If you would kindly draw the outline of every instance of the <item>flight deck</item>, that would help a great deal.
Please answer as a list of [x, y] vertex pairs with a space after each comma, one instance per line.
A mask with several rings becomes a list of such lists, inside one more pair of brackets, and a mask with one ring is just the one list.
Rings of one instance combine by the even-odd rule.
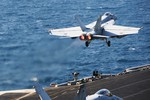
[[[86, 94], [89, 95], [93, 94], [94, 93], [100, 89], [105, 88], [109, 89], [112, 93], [113, 94], [118, 96], [124, 99], [125, 100], [146, 100], [150, 99], [150, 65], [145, 65], [136, 67], [129, 68], [127, 69], [122, 72], [115, 75], [103, 75], [103, 73], [99, 79], [95, 79], [91, 77], [89, 77], [85, 79], [76, 81], [77, 82], [69, 82], [65, 84], [61, 85], [56, 85], [49, 87], [45, 88], [45, 90], [51, 98], [53, 100], [75, 100], [76, 95], [77, 97], [77, 92], [82, 84], [84, 84], [86, 88]], [[0, 100], [40, 100], [39, 96], [36, 93], [34, 89], [25, 89], [27, 90], [22, 90], [4, 91], [0, 91]]]

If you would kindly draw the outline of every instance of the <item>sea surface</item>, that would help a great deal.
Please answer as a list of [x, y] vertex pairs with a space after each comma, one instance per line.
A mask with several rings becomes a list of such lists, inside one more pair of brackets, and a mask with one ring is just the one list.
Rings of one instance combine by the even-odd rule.
[[[96, 69], [103, 73], [110, 74], [115, 74], [120, 72], [127, 68], [141, 65], [150, 64], [150, 1], [148, 0], [1, 0], [0, 3], [0, 91], [5, 90], [21, 89], [28, 88], [32, 88], [34, 82], [32, 81], [37, 81], [43, 85], [44, 87], [49, 86], [50, 83], [60, 83], [72, 80], [72, 73], [76, 71], [80, 73], [79, 78], [92, 75], [92, 71]], [[85, 47], [84, 43], [78, 39], [73, 40], [71, 39], [60, 39], [50, 36], [48, 32], [49, 29], [69, 27], [78, 26], [78, 24], [74, 18], [75, 15], [79, 15], [84, 24], [88, 24], [91, 22], [96, 20], [99, 16], [106, 12], [110, 12], [116, 15], [118, 19], [116, 22], [116, 24], [128, 26], [142, 27], [139, 33], [140, 34], [127, 36], [123, 38], [119, 39], [110, 39], [112, 44], [111, 47], [107, 47], [104, 41], [95, 40], [91, 43], [89, 47]]]

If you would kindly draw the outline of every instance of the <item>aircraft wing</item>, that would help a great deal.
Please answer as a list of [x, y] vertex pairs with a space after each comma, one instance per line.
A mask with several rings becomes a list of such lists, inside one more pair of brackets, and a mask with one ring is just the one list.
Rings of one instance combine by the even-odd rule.
[[51, 32], [49, 34], [51, 35], [63, 37], [67, 37], [70, 38], [68, 37], [73, 38], [78, 37], [83, 34], [83, 33], [80, 27], [71, 27], [69, 28], [54, 29], [48, 31]]
[[113, 34], [113, 36], [117, 36], [115, 35], [120, 36], [132, 34], [137, 34], [139, 32], [140, 28], [135, 27], [131, 27], [116, 25], [107, 25], [104, 27], [105, 31], [109, 32]]

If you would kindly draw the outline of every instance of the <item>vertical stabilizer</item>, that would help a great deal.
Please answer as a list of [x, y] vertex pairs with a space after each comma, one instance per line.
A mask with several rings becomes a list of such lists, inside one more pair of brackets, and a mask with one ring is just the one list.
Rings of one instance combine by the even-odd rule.
[[82, 31], [85, 31], [87, 28], [86, 27], [79, 18], [80, 17], [76, 15], [75, 18], [76, 19], [80, 26]]
[[77, 96], [76, 96], [75, 100], [86, 100], [86, 89], [85, 85], [82, 84], [77, 92]]
[[97, 20], [96, 24], [95, 25], [94, 30], [96, 33], [100, 33], [101, 31], [101, 17], [103, 16], [100, 16]]
[[41, 100], [51, 100], [47, 93], [43, 90], [42, 86], [38, 83], [35, 83], [34, 87], [35, 87], [36, 92], [39, 96]]

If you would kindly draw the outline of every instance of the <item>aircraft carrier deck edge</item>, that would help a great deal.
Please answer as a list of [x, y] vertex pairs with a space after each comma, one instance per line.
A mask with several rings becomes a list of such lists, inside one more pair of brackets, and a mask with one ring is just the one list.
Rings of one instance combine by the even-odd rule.
[[[53, 100], [74, 100], [77, 94], [77, 90], [78, 90], [81, 84], [85, 84], [86, 88], [86, 94], [89, 95], [93, 94], [94, 93], [100, 89], [105, 88], [109, 89], [112, 93], [118, 96], [123, 98], [125, 100], [149, 100], [150, 98], [150, 63], [149, 65], [145, 65], [136, 67], [129, 68], [120, 73], [119, 73], [115, 75], [102, 75], [102, 78], [93, 80], [90, 79], [92, 78], [88, 78], [88, 81], [84, 82], [78, 81], [77, 84], [78, 85], [70, 85], [75, 82], [73, 82], [68, 85], [60, 85], [62, 86], [57, 85], [56, 87], [51, 87], [45, 88], [45, 90], [52, 99]], [[0, 100], [40, 100], [39, 96], [36, 93], [34, 89], [23, 89], [25, 90], [20, 90], [4, 91], [0, 91]], [[76, 84], [76, 82], [74, 83]]]

